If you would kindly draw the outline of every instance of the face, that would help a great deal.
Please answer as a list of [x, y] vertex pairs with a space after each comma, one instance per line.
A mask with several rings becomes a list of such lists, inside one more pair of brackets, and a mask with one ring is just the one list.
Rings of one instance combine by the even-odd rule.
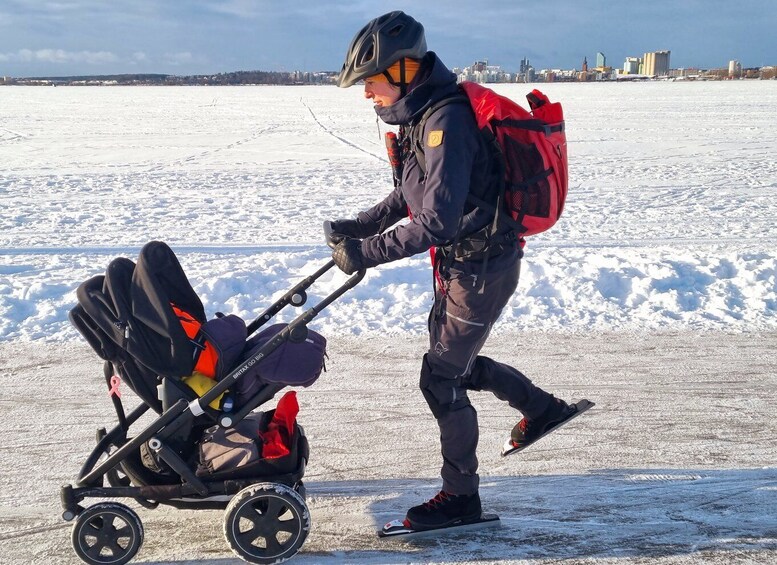
[[377, 81], [367, 78], [364, 83], [365, 87], [364, 95], [366, 99], [371, 99], [375, 105], [383, 107], [392, 105], [399, 100], [401, 93], [400, 88], [384, 81]]

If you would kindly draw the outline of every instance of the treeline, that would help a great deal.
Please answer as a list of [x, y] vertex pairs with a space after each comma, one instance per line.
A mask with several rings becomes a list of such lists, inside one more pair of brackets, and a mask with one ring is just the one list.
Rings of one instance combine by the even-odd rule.
[[306, 84], [324, 84], [333, 83], [338, 73], [333, 72], [302, 72], [239, 71], [207, 75], [198, 75], [182, 76], [163, 74], [128, 74], [81, 76], [12, 78], [6, 76], [3, 82], [7, 84], [58, 85], [213, 85], [283, 85]]
[[317, 84], [331, 82], [337, 73], [315, 72], [295, 72], [239, 71], [238, 72], [222, 73], [211, 75], [179, 76], [169, 76], [164, 84], [221, 85], [238, 85], [261, 84], [286, 85], [299, 84]]

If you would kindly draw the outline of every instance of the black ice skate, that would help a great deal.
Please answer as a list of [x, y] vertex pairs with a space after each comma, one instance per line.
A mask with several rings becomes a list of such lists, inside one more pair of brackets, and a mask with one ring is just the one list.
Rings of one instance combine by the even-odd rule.
[[499, 517], [493, 514], [483, 514], [478, 493], [471, 495], [455, 495], [440, 491], [434, 498], [409, 510], [404, 520], [395, 520], [388, 523], [378, 533], [379, 537], [406, 536], [413, 534], [426, 534], [444, 530], [458, 530], [466, 529], [499, 523]]
[[501, 454], [505, 456], [519, 452], [587, 410], [596, 404], [585, 399], [573, 404], [568, 404], [561, 400], [554, 398], [550, 406], [540, 417], [533, 419], [523, 418], [512, 430], [510, 439], [504, 444]]

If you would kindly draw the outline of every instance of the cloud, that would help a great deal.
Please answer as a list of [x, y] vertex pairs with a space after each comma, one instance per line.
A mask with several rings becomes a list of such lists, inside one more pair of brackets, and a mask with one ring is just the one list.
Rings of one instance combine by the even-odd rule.
[[61, 49], [40, 49], [36, 50], [26, 49], [21, 49], [14, 53], [0, 53], [0, 61], [9, 62], [23, 62], [28, 63], [32, 62], [62, 64], [79, 63], [84, 63], [92, 65], [98, 65], [112, 63], [119, 61], [119, 57], [109, 51], [69, 51]]
[[[245, 20], [252, 20], [271, 25], [279, 20], [296, 22], [300, 24], [304, 22], [312, 22], [319, 26], [326, 27], [338, 26], [343, 18], [352, 17], [359, 20], [365, 18], [364, 24], [369, 19], [376, 17], [387, 10], [376, 9], [371, 3], [365, 0], [322, 0], [312, 3], [308, 0], [288, 0], [282, 3], [272, 0], [202, 0], [201, 7], [207, 12], [213, 13]], [[369, 17], [357, 14], [371, 14]]]
[[[428, 44], [450, 66], [462, 65], [483, 57], [512, 71], [522, 57], [529, 56], [535, 66], [575, 67], [601, 50], [613, 64], [627, 56], [663, 48], [672, 49], [672, 63], [681, 66], [711, 66], [735, 57], [751, 65], [773, 62], [773, 30], [777, 16], [774, 0], [741, 0], [735, 3], [725, 0], [655, 0], [651, 3], [626, 0], [615, 7], [600, 0], [552, 0], [540, 16], [528, 3], [511, 0], [429, 0], [393, 0], [390, 5], [370, 0], [197, 0], [110, 0], [0, 0], [0, 60], [10, 73], [57, 72], [88, 73], [99, 65], [106, 68], [143, 67], [168, 72], [201, 73], [273, 64], [273, 68], [338, 69], [350, 38], [369, 20], [391, 9], [403, 9], [425, 25]], [[554, 23], [549, 28], [543, 17]]]
[[165, 61], [169, 64], [174, 65], [183, 65], [191, 63], [195, 59], [191, 52], [185, 51], [187, 52], [167, 53], [164, 56]]
[[205, 2], [204, 8], [215, 13], [230, 16], [234, 16], [240, 18], [253, 19], [258, 17], [262, 14], [263, 10], [262, 6], [248, 0], [228, 0], [223, 2]]

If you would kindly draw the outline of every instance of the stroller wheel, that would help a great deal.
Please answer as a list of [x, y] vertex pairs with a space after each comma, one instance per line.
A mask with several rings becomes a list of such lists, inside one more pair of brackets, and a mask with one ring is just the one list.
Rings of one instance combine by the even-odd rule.
[[86, 563], [93, 565], [123, 565], [130, 561], [141, 547], [144, 534], [142, 524], [137, 514], [128, 507], [120, 503], [106, 502], [91, 506], [78, 516], [72, 532], [72, 541], [76, 554]]
[[307, 506], [301, 496], [291, 488], [279, 483], [259, 483], [245, 488], [233, 497], [226, 509], [224, 528], [225, 537], [233, 551], [245, 561], [262, 564], [279, 563], [288, 559], [297, 553], [305, 541], [310, 529], [310, 517]]

